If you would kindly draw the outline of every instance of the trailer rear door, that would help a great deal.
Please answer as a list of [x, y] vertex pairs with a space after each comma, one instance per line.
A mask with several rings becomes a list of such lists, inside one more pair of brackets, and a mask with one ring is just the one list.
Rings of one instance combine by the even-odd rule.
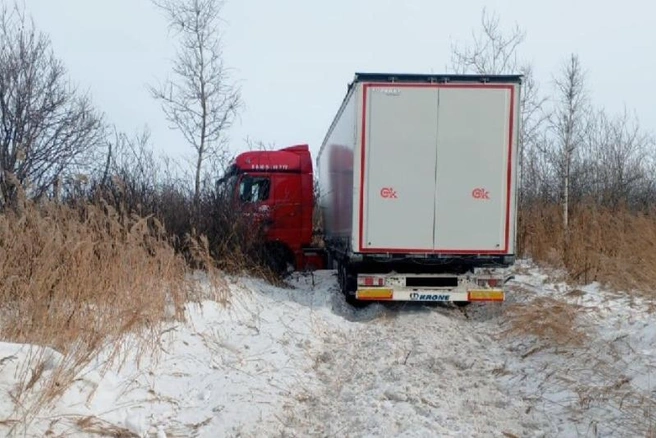
[[509, 242], [510, 183], [511, 112], [512, 86], [462, 87], [440, 87], [439, 98], [437, 156], [437, 181], [435, 211], [436, 232], [435, 249], [439, 252], [495, 253], [507, 251]]
[[383, 252], [432, 252], [434, 246], [435, 190], [436, 154], [438, 106], [438, 88], [416, 87], [398, 87], [387, 85], [364, 85], [364, 128], [363, 142], [364, 176], [362, 182], [360, 249]]
[[514, 85], [450, 84], [420, 85], [364, 84], [362, 171], [360, 209], [360, 250], [364, 252], [387, 253], [499, 254], [511, 252], [511, 189]]

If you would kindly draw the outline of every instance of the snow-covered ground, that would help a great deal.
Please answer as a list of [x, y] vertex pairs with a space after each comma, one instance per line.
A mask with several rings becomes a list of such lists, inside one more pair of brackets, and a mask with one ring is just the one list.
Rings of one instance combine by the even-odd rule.
[[[532, 409], [548, 419], [550, 426], [548, 436], [597, 437], [656, 437], [656, 295], [652, 291], [650, 298], [640, 295], [622, 294], [605, 291], [597, 283], [574, 289], [563, 283], [551, 283], [547, 275], [536, 267], [524, 266], [523, 275], [518, 275], [512, 288], [512, 300], [517, 302], [517, 312], [535, 313], [544, 308], [544, 319], [559, 319], [558, 315], [571, 310], [578, 318], [571, 322], [569, 329], [577, 342], [560, 342], [532, 336], [516, 336], [500, 340], [500, 346], [507, 350], [508, 358], [499, 381], [511, 394], [529, 401]], [[495, 322], [502, 327], [507, 327], [512, 318], [502, 317]]]
[[[401, 436], [407, 437], [656, 436], [656, 320], [653, 302], [612, 294], [595, 285], [575, 290], [563, 284], [552, 284], [545, 273], [527, 264], [518, 264], [518, 276], [511, 286], [508, 303], [472, 305], [464, 311], [447, 306], [415, 304], [375, 304], [361, 310], [347, 306], [338, 292], [333, 271], [295, 275], [288, 288], [276, 288], [258, 280], [244, 278], [231, 281], [232, 297], [228, 308], [211, 301], [187, 305], [188, 322], [162, 328], [160, 356], [154, 360], [144, 356], [139, 364], [127, 353], [122, 365], [105, 370], [103, 356], [91, 363], [56, 403], [25, 424], [25, 408], [13, 398], [19, 372], [30, 354], [44, 353], [43, 381], [62, 359], [56, 352], [22, 345], [0, 343], [0, 436], [132, 436], [136, 437]], [[542, 296], [575, 309], [580, 317], [569, 322], [583, 332], [581, 344], [535, 336], [517, 326], [523, 311], [535, 311], [550, 301], [539, 301]], [[32, 391], [40, 391], [37, 381]]]

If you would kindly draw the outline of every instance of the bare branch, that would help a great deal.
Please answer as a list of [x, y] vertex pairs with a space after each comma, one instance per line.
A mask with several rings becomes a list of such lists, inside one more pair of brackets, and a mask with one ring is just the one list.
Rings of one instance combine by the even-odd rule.
[[452, 44], [451, 57], [451, 67], [457, 73], [463, 74], [467, 73], [482, 74], [500, 74], [517, 73], [519, 69], [517, 54], [518, 47], [524, 42], [526, 35], [524, 31], [516, 25], [508, 35], [504, 34], [500, 26], [500, 21], [497, 15], [488, 15], [487, 10], [483, 9], [481, 20], [481, 31], [472, 33], [473, 43], [467, 47], [461, 48], [456, 44]]

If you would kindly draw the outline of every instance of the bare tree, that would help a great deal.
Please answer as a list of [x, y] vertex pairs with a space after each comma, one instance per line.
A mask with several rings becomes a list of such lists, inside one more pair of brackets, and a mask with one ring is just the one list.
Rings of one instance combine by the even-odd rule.
[[129, 212], [137, 212], [144, 215], [154, 212], [157, 199], [157, 186], [160, 180], [159, 170], [160, 166], [150, 146], [150, 133], [147, 128], [131, 137], [114, 129], [113, 137], [108, 139], [108, 153], [105, 160], [103, 170], [98, 182], [103, 195], [110, 194], [117, 208], [124, 208]]
[[226, 132], [233, 122], [241, 103], [240, 91], [236, 84], [231, 82], [223, 60], [221, 38], [219, 29], [221, 8], [223, 4], [221, 0], [151, 0], [154, 4], [164, 12], [171, 28], [179, 37], [179, 49], [173, 64], [173, 77], [158, 87], [150, 87], [153, 97], [161, 101], [163, 110], [169, 122], [182, 133], [185, 139], [195, 150], [195, 169], [194, 202], [198, 208], [200, 199], [202, 172], [205, 163], [209, 160], [224, 160], [228, 155]]
[[[528, 62], [520, 60], [518, 53], [519, 48], [525, 42], [526, 34], [517, 24], [508, 32], [502, 28], [499, 17], [494, 14], [489, 14], [484, 8], [481, 15], [481, 26], [480, 30], [472, 32], [472, 42], [464, 47], [457, 44], [452, 44], [451, 55], [451, 69], [457, 73], [462, 74], [470, 73], [477, 74], [522, 74], [523, 82], [520, 104], [520, 111], [522, 120], [520, 125], [519, 150], [522, 187], [530, 187], [525, 181], [527, 175], [535, 176], [524, 171], [525, 167], [536, 167], [538, 163], [526, 163], [530, 159], [537, 159], [538, 155], [533, 149], [537, 147], [546, 117], [543, 109], [546, 99], [540, 95], [539, 86], [534, 76], [532, 65]], [[522, 188], [522, 200], [525, 192]]]
[[6, 5], [0, 8], [0, 207], [10, 202], [15, 195], [16, 184], [9, 181], [18, 181], [30, 196], [43, 196], [54, 184], [67, 174], [86, 171], [103, 140], [103, 120], [93, 109], [89, 97], [80, 93], [67, 82], [63, 65], [54, 55], [48, 38], [36, 30], [33, 24], [18, 6], [11, 9]]
[[554, 160], [559, 172], [562, 184], [562, 199], [563, 219], [566, 247], [569, 240], [569, 223], [570, 193], [572, 185], [572, 172], [577, 150], [583, 142], [586, 129], [586, 117], [589, 113], [588, 99], [585, 84], [585, 76], [578, 55], [572, 54], [565, 64], [559, 77], [555, 78], [555, 105], [550, 118], [549, 126], [550, 132], [553, 136], [554, 145]]
[[481, 17], [481, 29], [477, 32], [472, 32], [472, 43], [463, 48], [453, 43], [451, 53], [451, 66], [456, 73], [463, 74], [469, 73], [482, 74], [505, 74], [516, 71], [519, 64], [517, 50], [524, 41], [527, 34], [516, 24], [507, 36], [501, 27], [499, 17], [494, 14], [490, 16], [484, 8]]

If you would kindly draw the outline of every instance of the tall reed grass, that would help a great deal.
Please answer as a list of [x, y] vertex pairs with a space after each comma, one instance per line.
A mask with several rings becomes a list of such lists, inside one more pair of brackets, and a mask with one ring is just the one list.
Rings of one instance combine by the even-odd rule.
[[553, 204], [537, 204], [520, 211], [519, 241], [521, 256], [530, 258], [539, 263], [565, 269], [571, 282], [581, 284], [597, 281], [614, 289], [655, 296], [654, 289], [656, 282], [656, 210], [648, 209], [641, 211], [631, 210], [625, 207], [604, 207], [592, 204], [582, 204], [571, 207], [569, 222], [569, 233], [565, 233], [561, 206]]
[[[138, 333], [143, 341], [133, 346], [143, 352], [156, 345], [160, 323], [184, 318], [183, 306], [189, 298], [191, 290], [186, 278], [187, 269], [184, 259], [175, 252], [163, 227], [155, 218], [119, 214], [108, 204], [81, 204], [73, 206], [50, 203], [39, 205], [25, 202], [20, 209], [3, 211], [0, 216], [0, 339], [4, 342], [32, 344], [53, 349], [63, 358], [47, 382], [40, 382], [40, 392], [32, 404], [33, 409], [55, 399], [68, 388], [80, 370], [103, 349], [111, 356], [119, 351], [123, 337], [130, 333]], [[21, 407], [23, 398], [41, 377], [47, 357], [37, 355], [24, 366], [21, 386], [11, 393]]]

